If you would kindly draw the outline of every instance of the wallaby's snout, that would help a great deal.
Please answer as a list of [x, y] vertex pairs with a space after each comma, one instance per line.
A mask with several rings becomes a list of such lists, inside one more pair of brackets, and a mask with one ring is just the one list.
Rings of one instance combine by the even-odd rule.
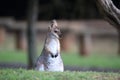
[[60, 28], [56, 27], [54, 30], [54, 31], [60, 38], [62, 35], [62, 34], [60, 30]]
[[59, 36], [60, 39], [61, 37], [62, 39], [63, 35], [60, 31]]

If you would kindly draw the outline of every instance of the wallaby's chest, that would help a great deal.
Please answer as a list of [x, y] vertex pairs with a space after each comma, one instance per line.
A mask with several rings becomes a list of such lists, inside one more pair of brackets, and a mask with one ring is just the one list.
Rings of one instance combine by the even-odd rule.
[[59, 55], [57, 58], [50, 58], [52, 57], [48, 58], [47, 63], [48, 63], [47, 66], [46, 70], [51, 71], [63, 71], [63, 63], [60, 57]]
[[54, 54], [55, 52], [55, 55], [58, 51], [60, 47], [60, 45], [59, 40], [55, 39], [51, 39], [48, 44], [48, 47], [50, 51]]

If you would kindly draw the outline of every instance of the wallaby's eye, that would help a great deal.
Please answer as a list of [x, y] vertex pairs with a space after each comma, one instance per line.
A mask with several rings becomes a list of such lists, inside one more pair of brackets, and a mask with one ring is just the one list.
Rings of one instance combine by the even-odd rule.
[[54, 32], [57, 33], [56, 29]]

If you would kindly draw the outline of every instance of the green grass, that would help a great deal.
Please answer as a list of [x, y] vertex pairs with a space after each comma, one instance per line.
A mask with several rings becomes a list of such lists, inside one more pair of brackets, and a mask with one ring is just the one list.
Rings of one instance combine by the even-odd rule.
[[14, 69], [4, 69], [0, 70], [0, 80], [120, 80], [120, 74], [118, 73], [111, 73], [95, 72], [71, 72], [67, 71], [63, 72], [40, 72], [32, 70], [16, 69], [12, 70]]
[[77, 54], [62, 54], [62, 56], [63, 60], [66, 65], [72, 65], [86, 67], [95, 67], [110, 68], [120, 68], [120, 57], [119, 56], [115, 56], [105, 55], [91, 54], [90, 56], [84, 57], [80, 56]]
[[6, 50], [2, 51], [4, 50], [0, 51], [0, 62], [18, 62], [27, 64], [27, 54], [25, 52], [21, 51], [12, 51], [8, 50], [4, 51]]
[[[72, 53], [63, 53], [62, 56], [63, 61], [65, 65], [75, 66], [90, 67], [95, 67], [110, 68], [119, 68], [120, 70], [120, 64], [119, 60], [120, 62], [120, 57], [113, 55], [115, 56], [111, 55], [107, 55], [95, 54], [91, 54], [91, 55], [86, 57], [82, 57], [77, 54], [70, 52]], [[22, 51], [18, 51], [2, 50], [4, 51], [0, 51], [0, 62], [17, 62], [27, 64], [27, 53]]]

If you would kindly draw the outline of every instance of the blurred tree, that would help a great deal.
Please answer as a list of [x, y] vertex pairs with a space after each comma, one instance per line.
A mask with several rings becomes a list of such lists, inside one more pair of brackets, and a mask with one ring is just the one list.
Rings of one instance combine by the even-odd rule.
[[[118, 31], [118, 34], [119, 36], [118, 36], [119, 38], [118, 38], [119, 39], [118, 41], [119, 41], [119, 44], [118, 45], [119, 45], [119, 47], [118, 47], [118, 52], [120, 56], [120, 10], [113, 3], [112, 0], [97, 0], [97, 3], [99, 6], [98, 6], [101, 11], [101, 13], [103, 13], [105, 17], [106, 20], [108, 20], [109, 23], [112, 24], [117, 30]], [[119, 1], [118, 1], [119, 2]], [[120, 3], [119, 4], [120, 4]]]
[[30, 0], [28, 6], [28, 10], [27, 14], [28, 16], [28, 26], [27, 30], [28, 38], [28, 59], [29, 63], [28, 67], [29, 69], [34, 68], [36, 59], [36, 45], [35, 41], [36, 43], [35, 38], [35, 23], [37, 19], [38, 9], [38, 0]]

